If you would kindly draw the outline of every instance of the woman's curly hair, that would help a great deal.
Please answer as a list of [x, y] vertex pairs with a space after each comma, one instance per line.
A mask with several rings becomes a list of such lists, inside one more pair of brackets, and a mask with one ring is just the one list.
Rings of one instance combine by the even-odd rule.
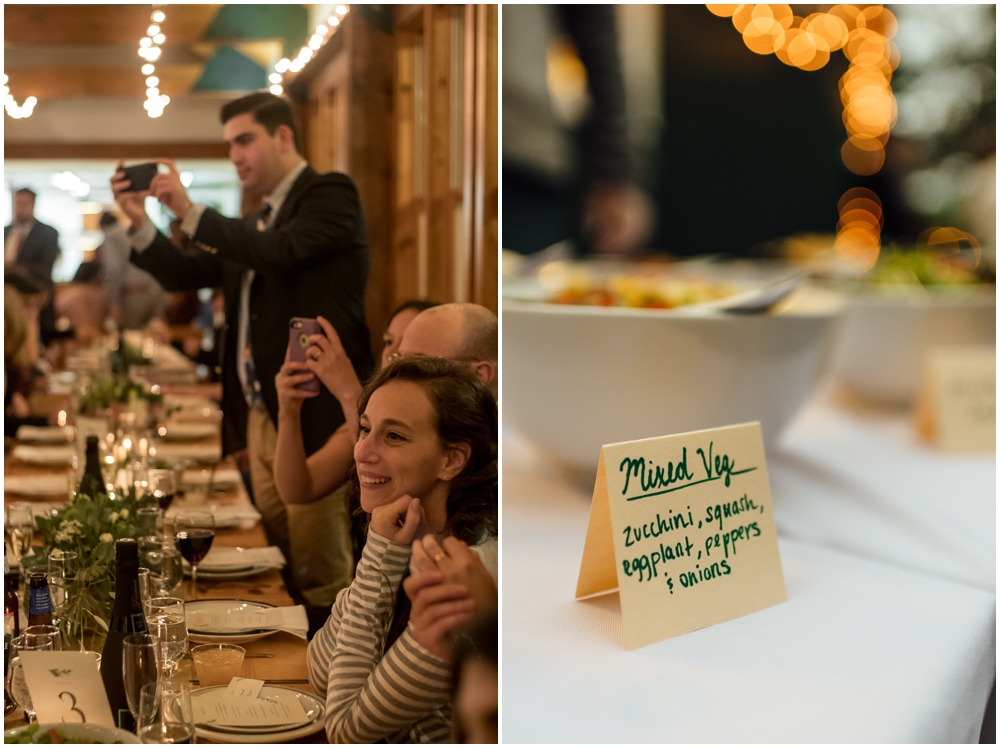
[[[466, 443], [470, 448], [470, 456], [464, 468], [451, 482], [446, 504], [447, 532], [470, 545], [478, 544], [485, 536], [498, 536], [498, 474], [497, 445], [498, 425], [497, 406], [490, 391], [466, 364], [447, 359], [418, 355], [411, 355], [397, 360], [382, 369], [366, 384], [358, 402], [358, 414], [364, 413], [370, 398], [376, 390], [393, 380], [412, 382], [424, 388], [432, 405], [438, 437], [447, 449]], [[356, 469], [351, 469], [354, 501], [359, 505], [360, 487]]]

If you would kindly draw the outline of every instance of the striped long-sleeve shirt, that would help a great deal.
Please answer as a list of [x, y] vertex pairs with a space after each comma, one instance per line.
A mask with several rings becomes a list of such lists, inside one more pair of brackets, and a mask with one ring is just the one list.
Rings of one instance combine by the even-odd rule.
[[[383, 655], [383, 649], [398, 594], [403, 594], [401, 582], [410, 557], [410, 547], [389, 540], [370, 530], [354, 582], [339, 594], [327, 623], [309, 644], [307, 659], [311, 683], [318, 693], [326, 697], [326, 732], [331, 743], [369, 743], [381, 739], [391, 742], [444, 742], [450, 738], [450, 666], [417, 643], [410, 626]], [[475, 548], [496, 579], [496, 544], [494, 540]]]

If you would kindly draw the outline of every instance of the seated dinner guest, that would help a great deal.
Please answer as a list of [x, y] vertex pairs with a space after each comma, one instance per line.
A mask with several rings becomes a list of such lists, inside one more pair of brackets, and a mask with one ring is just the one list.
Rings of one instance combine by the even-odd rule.
[[73, 283], [56, 293], [55, 306], [57, 317], [68, 320], [70, 328], [74, 330], [76, 339], [89, 343], [102, 333], [105, 319], [109, 316], [110, 310], [108, 295], [101, 282], [101, 266], [94, 262], [83, 262], [79, 267], [73, 279]]
[[[306, 363], [286, 361], [275, 380], [279, 401], [278, 437], [274, 463], [275, 481], [282, 500], [289, 504], [306, 503], [322, 497], [343, 483], [351, 466], [356, 418], [352, 418], [362, 386], [344, 352], [336, 332], [323, 318], [318, 319], [326, 334], [311, 336]], [[406, 302], [394, 314], [383, 338], [382, 366], [401, 353], [443, 357], [465, 362], [490, 389], [495, 399], [498, 389], [498, 319], [486, 308], [475, 304], [459, 303], [437, 305], [430, 302]], [[301, 402], [314, 396], [297, 387], [312, 380], [314, 375], [338, 399], [347, 421], [322, 448], [307, 458], [303, 445], [299, 425]]]
[[495, 611], [481, 616], [457, 633], [452, 648], [452, 684], [454, 709], [453, 722], [453, 743], [494, 744], [498, 743], [498, 618]]
[[[447, 582], [447, 575], [434, 565], [452, 562], [455, 569], [488, 569], [493, 604], [496, 598], [497, 528], [497, 407], [489, 391], [467, 366], [449, 360], [415, 356], [392, 362], [366, 386], [359, 401], [359, 434], [354, 453], [357, 467], [352, 479], [363, 510], [370, 518], [367, 540], [353, 584], [339, 594], [326, 625], [308, 645], [310, 684], [327, 699], [326, 730], [330, 742], [443, 742], [450, 738], [450, 672], [447, 637], [453, 629], [471, 621], [478, 608], [477, 594], [465, 585]], [[410, 566], [422, 587], [410, 611], [410, 598], [400, 588]], [[411, 558], [411, 545], [419, 537], [422, 550], [430, 549], [435, 555]]]

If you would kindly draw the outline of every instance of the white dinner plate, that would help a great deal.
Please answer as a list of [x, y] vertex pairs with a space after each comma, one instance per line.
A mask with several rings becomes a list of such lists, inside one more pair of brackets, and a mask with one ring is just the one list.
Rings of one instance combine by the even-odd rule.
[[12, 456], [26, 463], [41, 465], [69, 465], [76, 456], [76, 451], [73, 446], [40, 446], [18, 445], [13, 449]]
[[161, 436], [168, 441], [183, 441], [204, 439], [218, 435], [220, 428], [218, 424], [208, 423], [168, 423], [162, 427], [163, 429]]
[[[307, 721], [301, 725], [246, 728], [236, 726], [214, 727], [196, 725], [196, 735], [204, 739], [224, 743], [286, 743], [299, 738], [311, 735], [324, 729], [325, 704], [315, 696], [298, 690], [276, 686], [263, 686], [260, 692], [261, 697], [275, 696], [280, 692], [291, 692], [301, 703], [306, 713]], [[192, 690], [192, 701], [199, 699], [214, 699], [224, 694], [228, 686], [217, 686]]]
[[[228, 631], [192, 629], [189, 623], [188, 632], [189, 640], [197, 643], [214, 644], [241, 644], [253, 642], [275, 633], [279, 629], [251, 629]], [[205, 600], [189, 601], [185, 603], [185, 612], [187, 617], [193, 611], [204, 611], [210, 613], [220, 613], [225, 614], [255, 609], [263, 609], [277, 607], [269, 603], [231, 599], [211, 599]]]
[[19, 441], [35, 443], [56, 444], [65, 444], [72, 441], [74, 437], [74, 429], [70, 426], [47, 426], [43, 427], [23, 425], [18, 428], [15, 438]]
[[[198, 580], [213, 581], [232, 581], [239, 580], [251, 577], [274, 568], [273, 566], [262, 564], [258, 564], [241, 570], [219, 571], [203, 571], [199, 565], [198, 576]], [[190, 566], [184, 561], [184, 573], [186, 577], [190, 577], [191, 573]]]

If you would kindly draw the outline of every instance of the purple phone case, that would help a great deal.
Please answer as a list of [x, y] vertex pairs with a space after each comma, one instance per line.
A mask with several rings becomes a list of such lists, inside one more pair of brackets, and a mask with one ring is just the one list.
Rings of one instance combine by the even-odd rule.
[[[294, 317], [290, 320], [288, 349], [290, 361], [300, 362], [304, 363], [307, 358], [306, 351], [308, 347], [307, 340], [309, 336], [322, 333], [322, 329], [316, 319]], [[311, 393], [320, 393], [320, 380], [314, 375], [312, 380], [297, 386], [296, 389]]]

